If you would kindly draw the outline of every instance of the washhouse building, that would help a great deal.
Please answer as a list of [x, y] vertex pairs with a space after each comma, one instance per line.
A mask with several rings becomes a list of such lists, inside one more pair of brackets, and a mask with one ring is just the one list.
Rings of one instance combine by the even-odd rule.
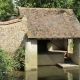
[[[70, 57], [73, 63], [79, 65], [80, 59], [79, 61], [80, 55], [80, 24], [78, 20], [74, 14], [73, 10], [71, 9], [65, 9], [47, 8], [31, 8], [19, 7], [19, 10], [20, 16], [24, 17], [21, 19], [17, 19], [4, 22], [0, 22], [0, 40], [0, 46], [5, 50], [11, 53], [11, 55], [16, 51], [19, 46], [25, 46], [25, 69], [28, 70], [33, 70], [37, 69], [39, 65], [56, 65], [58, 63], [64, 63], [65, 56], [66, 57]], [[74, 45], [73, 49], [73, 53], [70, 54], [68, 51], [68, 39], [73, 39]], [[5, 36], [3, 37], [1, 37], [1, 36]]]

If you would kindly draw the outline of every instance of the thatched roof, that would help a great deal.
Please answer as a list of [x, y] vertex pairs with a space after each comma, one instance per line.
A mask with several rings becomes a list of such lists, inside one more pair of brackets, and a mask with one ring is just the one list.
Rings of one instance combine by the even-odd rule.
[[80, 38], [80, 27], [79, 22], [74, 14], [72, 9], [64, 9], [48, 8], [26, 8], [22, 7], [24, 8], [19, 8], [20, 12], [20, 15], [25, 15], [27, 19], [28, 25], [28, 30], [27, 34], [28, 38]]

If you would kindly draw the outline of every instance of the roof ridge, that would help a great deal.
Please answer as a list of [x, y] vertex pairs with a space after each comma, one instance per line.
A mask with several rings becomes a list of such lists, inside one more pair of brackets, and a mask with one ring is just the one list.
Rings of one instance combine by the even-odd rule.
[[6, 25], [14, 23], [19, 22], [22, 20], [20, 19], [14, 19], [12, 20], [1, 22], [0, 21], [0, 25]]

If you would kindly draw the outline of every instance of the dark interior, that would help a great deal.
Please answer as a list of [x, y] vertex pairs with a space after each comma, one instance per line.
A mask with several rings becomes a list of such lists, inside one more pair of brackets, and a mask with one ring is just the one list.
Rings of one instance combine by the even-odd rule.
[[47, 47], [47, 43], [51, 40], [38, 40], [38, 53], [43, 52], [44, 52], [48, 51]]
[[47, 47], [47, 43], [50, 42], [54, 44], [55, 46], [59, 47], [59, 50], [62, 50], [67, 51], [67, 44], [68, 43], [64, 44], [64, 39], [61, 40], [60, 38], [59, 42], [56, 38], [55, 40], [40, 40], [36, 41], [38, 42], [38, 53], [43, 52], [44, 52], [48, 51]]

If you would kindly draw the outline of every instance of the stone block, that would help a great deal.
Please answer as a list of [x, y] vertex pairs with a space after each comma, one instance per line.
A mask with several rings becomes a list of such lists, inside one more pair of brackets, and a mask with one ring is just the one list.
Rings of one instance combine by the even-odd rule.
[[71, 57], [71, 58], [73, 62], [74, 63], [79, 65], [79, 57], [80, 59], [79, 55], [72, 54]]
[[58, 63], [63, 63], [64, 61], [64, 54], [60, 53], [52, 53], [54, 52], [50, 53], [44, 52], [38, 55], [38, 65], [56, 65]]

